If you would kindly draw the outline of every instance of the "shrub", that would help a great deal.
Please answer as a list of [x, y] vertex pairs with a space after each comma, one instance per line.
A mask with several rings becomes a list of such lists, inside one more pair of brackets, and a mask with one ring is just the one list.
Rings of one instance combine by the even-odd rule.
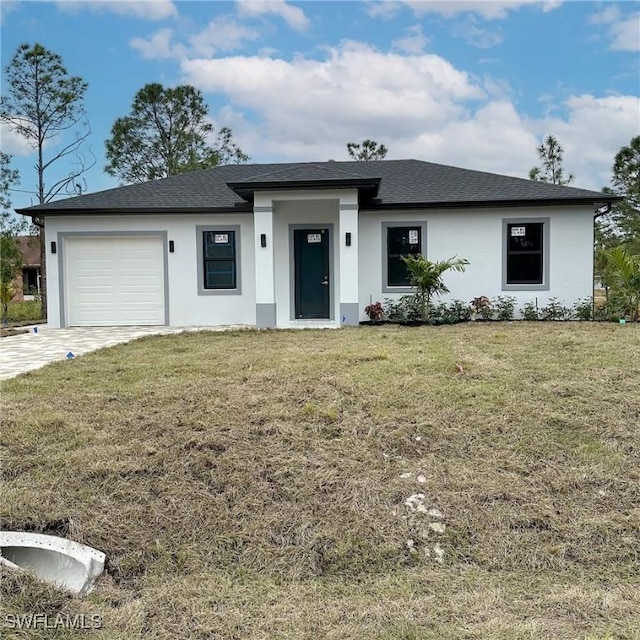
[[580, 321], [589, 321], [594, 318], [593, 309], [593, 297], [589, 297], [584, 299], [578, 299], [574, 304], [572, 310], [572, 317]]
[[472, 310], [470, 306], [466, 303], [461, 300], [456, 299], [451, 302], [448, 307], [451, 314], [457, 318], [456, 322], [461, 322], [470, 321], [472, 314]]
[[539, 319], [537, 304], [533, 302], [527, 302], [522, 309], [521, 312], [523, 319], [529, 321], [534, 321]]
[[563, 305], [556, 297], [551, 297], [548, 302], [540, 311], [540, 319], [546, 321], [559, 321], [571, 319], [571, 310]]
[[420, 319], [422, 314], [421, 301], [416, 295], [406, 295], [397, 300], [387, 298], [384, 302], [383, 309], [384, 317], [390, 321], [400, 323], [411, 322]]
[[604, 304], [596, 305], [594, 316], [594, 320], [599, 321], [611, 321], [616, 322], [621, 318], [625, 318], [625, 305], [624, 300], [621, 300], [619, 296], [614, 293], [610, 293], [609, 297]]
[[455, 324], [470, 320], [472, 314], [472, 310], [470, 306], [461, 300], [455, 300], [449, 303], [443, 302], [434, 307], [430, 316], [430, 324], [440, 325], [445, 324]]
[[486, 296], [480, 296], [473, 299], [470, 304], [474, 314], [479, 315], [482, 320], [488, 320], [492, 319], [494, 311], [492, 305], [491, 299]]
[[516, 305], [516, 298], [511, 296], [498, 296], [494, 305], [496, 314], [498, 320], [508, 321], [513, 319]]
[[371, 321], [378, 322], [382, 321], [385, 313], [382, 304], [379, 302], [375, 302], [365, 307], [365, 313]]
[[432, 313], [430, 317], [430, 324], [440, 325], [445, 324], [454, 324], [455, 320], [450, 313], [447, 303], [441, 302], [433, 308]]

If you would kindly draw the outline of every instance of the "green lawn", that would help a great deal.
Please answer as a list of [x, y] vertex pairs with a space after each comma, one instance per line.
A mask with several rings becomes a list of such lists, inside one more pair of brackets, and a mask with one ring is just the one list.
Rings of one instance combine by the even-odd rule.
[[[140, 638], [436, 640], [471, 639], [638, 639], [640, 519], [640, 325], [515, 322], [410, 328], [386, 326], [322, 331], [248, 331], [151, 337], [63, 362], [3, 383], [1, 518], [6, 528], [60, 533], [106, 552], [108, 571], [87, 599], [72, 598], [21, 575], [3, 572], [0, 617], [20, 612], [101, 615], [104, 630], [85, 633], [88, 637], [129, 640]], [[74, 633], [47, 630], [27, 637], [72, 637]]]

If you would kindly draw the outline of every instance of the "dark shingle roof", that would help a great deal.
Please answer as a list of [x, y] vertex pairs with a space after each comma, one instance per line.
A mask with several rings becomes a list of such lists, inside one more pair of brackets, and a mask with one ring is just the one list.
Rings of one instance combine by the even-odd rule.
[[362, 183], [368, 185], [379, 182], [378, 193], [361, 198], [361, 209], [457, 207], [464, 206], [487, 206], [601, 203], [615, 201], [617, 197], [579, 188], [561, 186], [512, 177], [414, 160], [365, 161], [338, 162], [226, 165], [139, 184], [116, 188], [19, 210], [29, 215], [82, 213], [135, 212], [163, 213], [180, 212], [252, 211], [251, 205], [230, 187], [244, 183], [250, 191], [256, 185], [274, 190], [307, 187], [314, 182], [314, 188], [330, 188], [339, 185]]

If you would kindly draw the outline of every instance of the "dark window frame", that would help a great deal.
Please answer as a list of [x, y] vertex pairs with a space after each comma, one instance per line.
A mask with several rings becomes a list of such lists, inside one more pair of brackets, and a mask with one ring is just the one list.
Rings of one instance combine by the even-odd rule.
[[[218, 225], [214, 226], [196, 226], [198, 274], [198, 295], [228, 295], [241, 294], [241, 257], [240, 253], [241, 239], [241, 225]], [[232, 249], [235, 281], [232, 286], [207, 286], [206, 278], [207, 272], [207, 264], [214, 262], [230, 261], [230, 257], [211, 258], [206, 255], [207, 234], [232, 234]]]
[[[550, 281], [549, 277], [550, 271], [550, 218], [511, 218], [503, 219], [502, 256], [502, 291], [541, 291], [550, 289]], [[510, 277], [510, 259], [511, 255], [531, 255], [540, 256], [541, 261], [539, 282], [519, 282]], [[540, 235], [541, 245], [540, 249], [523, 250], [519, 251], [509, 250], [509, 240], [512, 227], [524, 226], [525, 228], [529, 225], [540, 225], [541, 229]]]
[[389, 264], [391, 258], [397, 258], [401, 255], [407, 254], [389, 254], [389, 231], [393, 229], [404, 229], [408, 230], [415, 229], [419, 230], [419, 236], [418, 249], [415, 253], [419, 253], [426, 257], [426, 248], [427, 226], [426, 221], [423, 220], [419, 221], [388, 221], [382, 222], [382, 293], [410, 293], [415, 290], [408, 284], [389, 284]]
[[[235, 244], [236, 246], [235, 231], [229, 230], [222, 231], [207, 231], [202, 234], [203, 246], [203, 287], [208, 290], [213, 289], [236, 289], [237, 284], [236, 257]], [[229, 271], [216, 271], [226, 278], [228, 275], [229, 281], [225, 284], [208, 284], [208, 278], [210, 271], [210, 267], [223, 264], [231, 267]], [[229, 255], [210, 256], [211, 251], [220, 247], [229, 250]], [[217, 237], [226, 238], [226, 242], [220, 242]]]

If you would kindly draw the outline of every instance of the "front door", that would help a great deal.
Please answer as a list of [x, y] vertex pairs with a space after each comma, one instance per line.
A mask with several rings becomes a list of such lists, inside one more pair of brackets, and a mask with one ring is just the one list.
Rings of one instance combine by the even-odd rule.
[[330, 319], [329, 244], [329, 231], [326, 227], [316, 229], [294, 229], [295, 301], [295, 319]]

